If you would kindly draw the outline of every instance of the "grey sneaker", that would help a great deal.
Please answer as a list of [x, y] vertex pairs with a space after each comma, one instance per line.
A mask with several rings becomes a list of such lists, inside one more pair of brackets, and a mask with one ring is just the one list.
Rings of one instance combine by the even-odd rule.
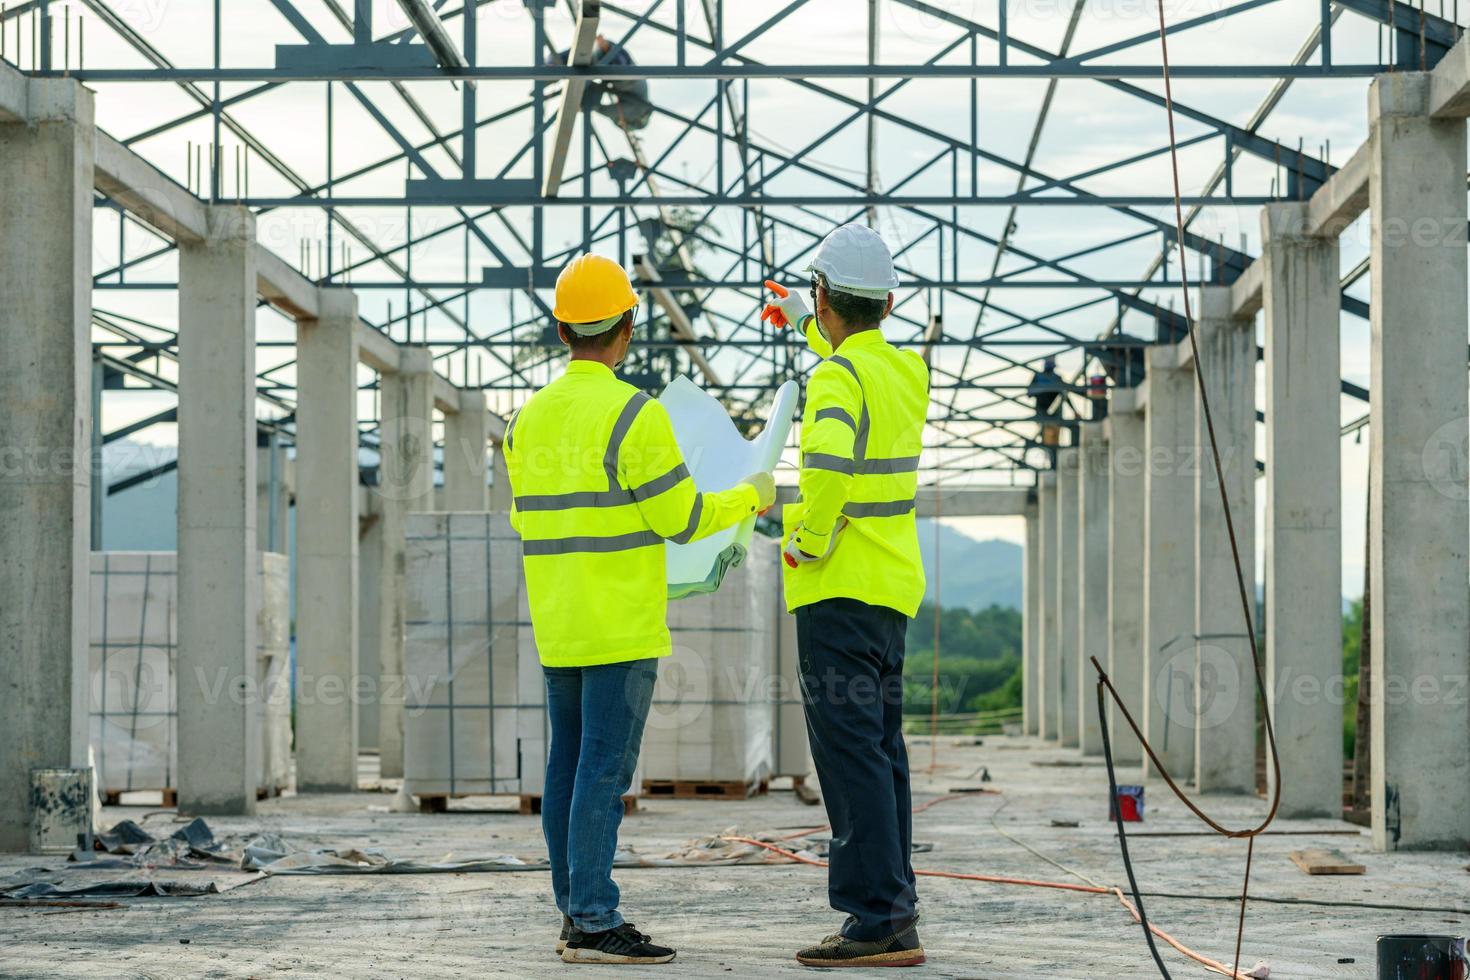
[[875, 941], [856, 940], [837, 934], [827, 937], [822, 943], [799, 951], [796, 957], [798, 962], [806, 966], [823, 968], [842, 967], [906, 967], [924, 964], [926, 957], [917, 932], [917, 918], [902, 930], [884, 939]]

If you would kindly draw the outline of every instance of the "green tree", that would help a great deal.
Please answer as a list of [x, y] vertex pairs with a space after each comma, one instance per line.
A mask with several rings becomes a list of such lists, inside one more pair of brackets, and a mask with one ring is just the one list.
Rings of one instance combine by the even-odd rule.
[[1344, 685], [1343, 728], [1343, 741], [1344, 759], [1354, 759], [1356, 734], [1357, 706], [1360, 676], [1362, 631], [1364, 608], [1362, 599], [1351, 602], [1348, 612], [1343, 615], [1342, 646]]
[[[971, 611], [962, 607], [942, 609], [939, 613], [939, 709], [941, 716], [968, 716], [978, 713], [1013, 711], [1021, 707], [1021, 667], [1022, 619], [1019, 610], [993, 605], [981, 611]], [[931, 712], [934, 672], [935, 608], [926, 602], [909, 625], [905, 671], [905, 713], [911, 715], [916, 730], [926, 730], [923, 721]], [[946, 722], [941, 718], [944, 732], [995, 730], [995, 720], [952, 717]]]

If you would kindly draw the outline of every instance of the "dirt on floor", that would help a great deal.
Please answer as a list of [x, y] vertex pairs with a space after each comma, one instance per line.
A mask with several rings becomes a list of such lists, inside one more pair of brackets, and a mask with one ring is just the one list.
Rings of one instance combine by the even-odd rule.
[[[294, 877], [253, 875], [221, 864], [192, 872], [164, 867], [88, 874], [213, 882], [229, 891], [195, 898], [127, 898], [116, 909], [0, 908], [0, 977], [561, 977], [570, 969], [551, 953], [559, 923], [545, 871]], [[1263, 961], [1274, 978], [1370, 978], [1377, 934], [1397, 932], [1467, 933], [1470, 883], [1465, 854], [1374, 854], [1367, 832], [1344, 822], [1281, 821], [1256, 845], [1242, 962], [1248, 969]], [[1101, 762], [1024, 737], [987, 737], [981, 745], [943, 742], [932, 770], [928, 742], [911, 739], [917, 806], [962, 789], [987, 789], [935, 803], [915, 816], [916, 868], [1074, 885], [1127, 886], [1113, 827], [1107, 820], [1107, 776]], [[927, 975], [960, 978], [1156, 977], [1140, 928], [1115, 895], [926, 875], [919, 881]], [[626, 868], [617, 872], [627, 918], [680, 951], [675, 963], [657, 970], [684, 977], [796, 975], [793, 951], [835, 930], [840, 918], [827, 907], [824, 869], [800, 864]], [[379, 849], [388, 857], [436, 862], [505, 854], [532, 862], [544, 859], [538, 818], [518, 815], [514, 798], [457, 799], [443, 814], [389, 813], [391, 784], [383, 792], [281, 798], [263, 802], [254, 818], [211, 818], [216, 835], [273, 832], [296, 848]], [[1206, 830], [1160, 783], [1147, 785], [1145, 823], [1131, 825], [1133, 862], [1151, 919], [1178, 942], [1214, 961], [1232, 961], [1246, 845], [1214, 836], [1154, 836]], [[822, 808], [805, 806], [780, 781], [770, 794], [742, 801], [648, 800], [623, 823], [622, 840], [642, 856], [665, 855], [719, 833], [788, 835], [826, 822]], [[1309, 877], [1290, 860], [1289, 853], [1315, 847], [1336, 849], [1367, 868], [1361, 877]], [[177, 829], [178, 815], [146, 806], [106, 807], [102, 826], [130, 817], [157, 837]], [[1250, 825], [1266, 808], [1259, 798], [1205, 797], [1208, 810], [1232, 825]], [[0, 855], [0, 878], [44, 866], [75, 882], [61, 858]], [[1165, 963], [1175, 977], [1207, 976], [1206, 969], [1161, 943]], [[628, 968], [592, 967], [586, 973], [628, 975]]]

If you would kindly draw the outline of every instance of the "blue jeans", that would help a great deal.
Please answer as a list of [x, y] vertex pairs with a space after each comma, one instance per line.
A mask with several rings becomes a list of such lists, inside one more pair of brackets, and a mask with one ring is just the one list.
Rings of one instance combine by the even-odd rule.
[[656, 676], [655, 658], [580, 668], [544, 668], [551, 735], [542, 805], [542, 824], [550, 859], [556, 906], [583, 932], [598, 932], [618, 927], [624, 921], [618, 910], [620, 892], [611, 875], [619, 827], [623, 816], [622, 799], [634, 775]]

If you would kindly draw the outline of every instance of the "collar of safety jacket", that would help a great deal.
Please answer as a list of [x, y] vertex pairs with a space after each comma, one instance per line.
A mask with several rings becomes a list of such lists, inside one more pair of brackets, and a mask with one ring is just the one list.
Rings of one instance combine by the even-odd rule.
[[842, 353], [858, 347], [872, 346], [885, 343], [885, 339], [882, 334], [880, 327], [857, 332], [846, 337], [834, 353]]
[[613, 371], [601, 362], [587, 359], [575, 359], [569, 361], [566, 370], [566, 374], [602, 375], [608, 377], [613, 377]]

